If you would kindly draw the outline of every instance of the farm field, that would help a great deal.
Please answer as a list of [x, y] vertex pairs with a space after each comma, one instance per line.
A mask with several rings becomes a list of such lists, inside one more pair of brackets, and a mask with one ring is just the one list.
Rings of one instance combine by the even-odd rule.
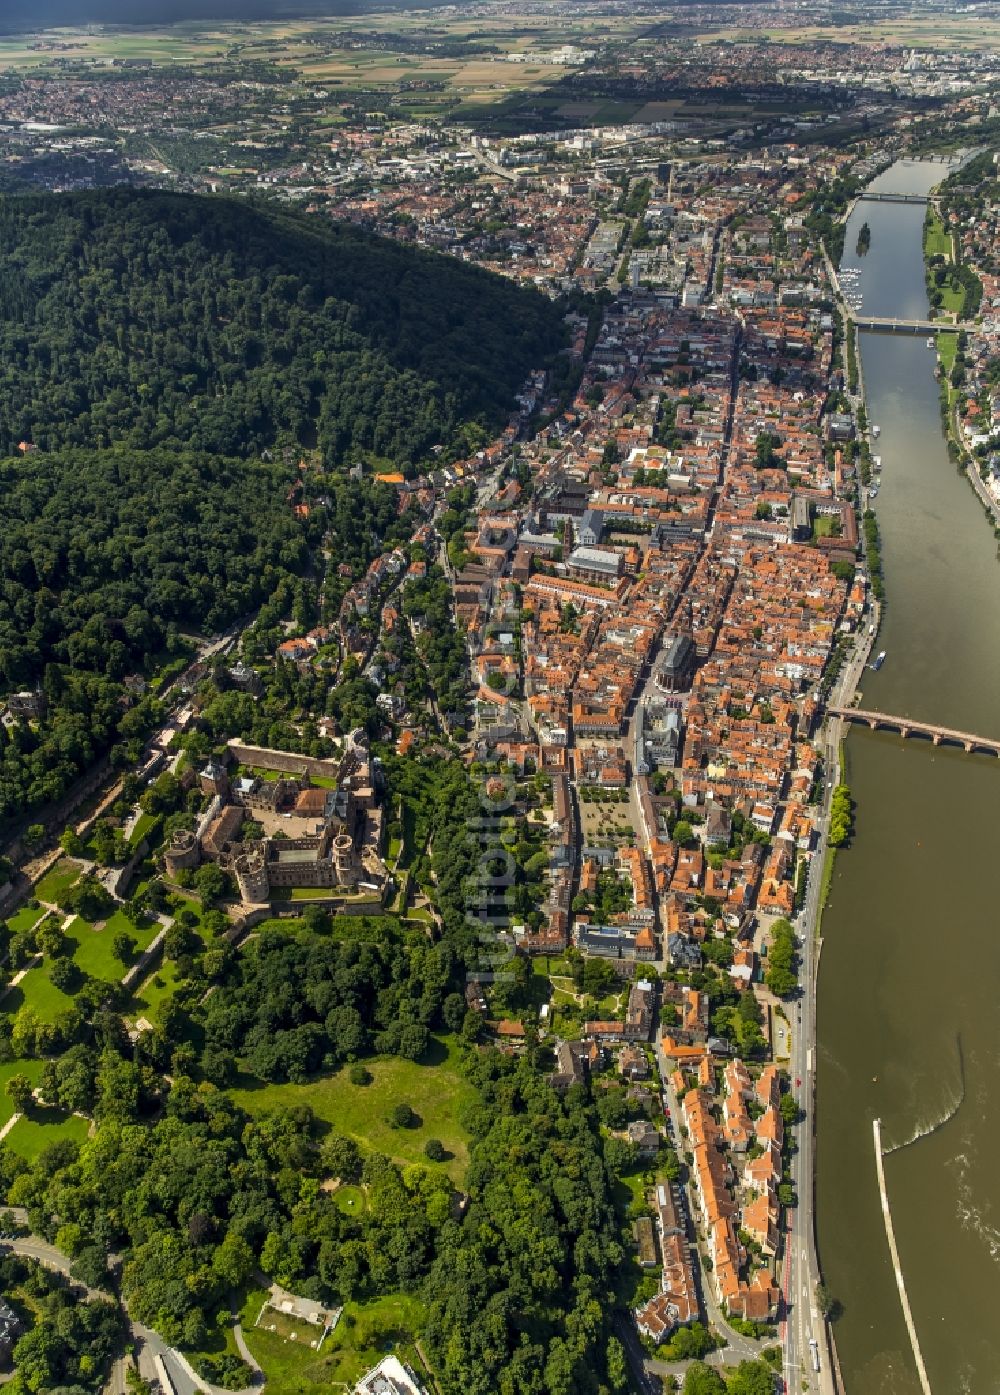
[[1000, 22], [982, 15], [959, 16], [953, 13], [919, 18], [900, 18], [874, 24], [860, 20], [857, 24], [829, 25], [747, 30], [737, 28], [707, 29], [692, 37], [703, 43], [715, 41], [796, 44], [832, 43], [841, 44], [879, 44], [909, 48], [974, 49], [995, 47], [1000, 41]]

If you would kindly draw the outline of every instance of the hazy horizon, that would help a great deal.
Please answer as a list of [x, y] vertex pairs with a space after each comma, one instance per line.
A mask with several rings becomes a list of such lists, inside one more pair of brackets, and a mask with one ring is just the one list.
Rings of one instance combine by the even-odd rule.
[[8, 0], [0, 6], [0, 32], [98, 23], [134, 25], [158, 25], [187, 20], [251, 20], [342, 13], [372, 8], [365, 0], [141, 0], [137, 5], [136, 0]]

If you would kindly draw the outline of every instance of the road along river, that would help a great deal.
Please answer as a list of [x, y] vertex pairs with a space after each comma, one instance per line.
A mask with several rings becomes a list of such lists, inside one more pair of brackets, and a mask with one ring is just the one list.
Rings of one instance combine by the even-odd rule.
[[[824, 926], [819, 998], [817, 1206], [820, 1256], [827, 1285], [844, 1306], [835, 1337], [848, 1395], [919, 1395], [921, 1386], [892, 1267], [877, 1182], [872, 1120], [880, 1117], [886, 1190], [914, 1328], [933, 1395], [1000, 1393], [1000, 1112], [992, 1098], [1000, 1061], [1000, 846], [1000, 761], [855, 727], [846, 741], [847, 777], [858, 805], [853, 847], [839, 855]], [[888, 599], [878, 646], [888, 654], [881, 672], [863, 674], [861, 706], [1000, 737], [1000, 567], [992, 531], [969, 485], [949, 461], [940, 423], [934, 355], [921, 336], [863, 334], [860, 347], [870, 420], [882, 429], [873, 449], [882, 459], [882, 484], [876, 503]], [[926, 318], [920, 205], [861, 202], [848, 224], [844, 265], [861, 268], [862, 314]], [[941, 166], [900, 162], [875, 181], [878, 191], [924, 194], [943, 174]], [[867, 256], [856, 256], [857, 231], [866, 220], [872, 232]]]

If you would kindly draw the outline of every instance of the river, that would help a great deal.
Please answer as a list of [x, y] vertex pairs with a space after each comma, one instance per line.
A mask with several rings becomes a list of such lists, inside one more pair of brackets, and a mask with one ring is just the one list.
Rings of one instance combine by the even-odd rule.
[[[1000, 1279], [1000, 1115], [991, 1108], [990, 1084], [1000, 1062], [1000, 944], [996, 871], [1000, 767], [995, 759], [855, 727], [846, 742], [847, 776], [858, 805], [853, 846], [839, 855], [823, 929], [818, 1011], [817, 1205], [821, 1262], [828, 1287], [844, 1306], [835, 1336], [848, 1395], [919, 1395], [920, 1388], [891, 1267], [876, 1183], [871, 1119], [882, 1118], [887, 1190], [913, 1318], [933, 1395], [1000, 1393], [1000, 1326], [995, 1311]], [[995, 540], [971, 488], [949, 461], [940, 423], [935, 360], [923, 337], [865, 334], [860, 345], [870, 421], [880, 425], [883, 482], [876, 502], [888, 599], [879, 644], [889, 656], [881, 672], [864, 674], [862, 705], [987, 735], [1000, 736], [1000, 573]], [[922, 251], [923, 206], [864, 202], [855, 209], [848, 227], [843, 265], [862, 267], [863, 311], [880, 316], [927, 317]], [[943, 174], [940, 166], [899, 162], [872, 186], [883, 191], [925, 193]], [[857, 232], [866, 219], [872, 231], [868, 256], [856, 256]]]

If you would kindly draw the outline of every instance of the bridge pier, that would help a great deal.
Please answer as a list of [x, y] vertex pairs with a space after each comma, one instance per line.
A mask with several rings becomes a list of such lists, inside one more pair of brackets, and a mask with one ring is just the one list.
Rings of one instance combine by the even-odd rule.
[[828, 710], [830, 717], [866, 725], [873, 731], [883, 729], [894, 730], [904, 739], [916, 734], [929, 738], [935, 747], [949, 741], [962, 747], [966, 753], [987, 752], [1000, 758], [1000, 738], [981, 736], [923, 722], [912, 718], [857, 708], [847, 708], [831, 706]]

